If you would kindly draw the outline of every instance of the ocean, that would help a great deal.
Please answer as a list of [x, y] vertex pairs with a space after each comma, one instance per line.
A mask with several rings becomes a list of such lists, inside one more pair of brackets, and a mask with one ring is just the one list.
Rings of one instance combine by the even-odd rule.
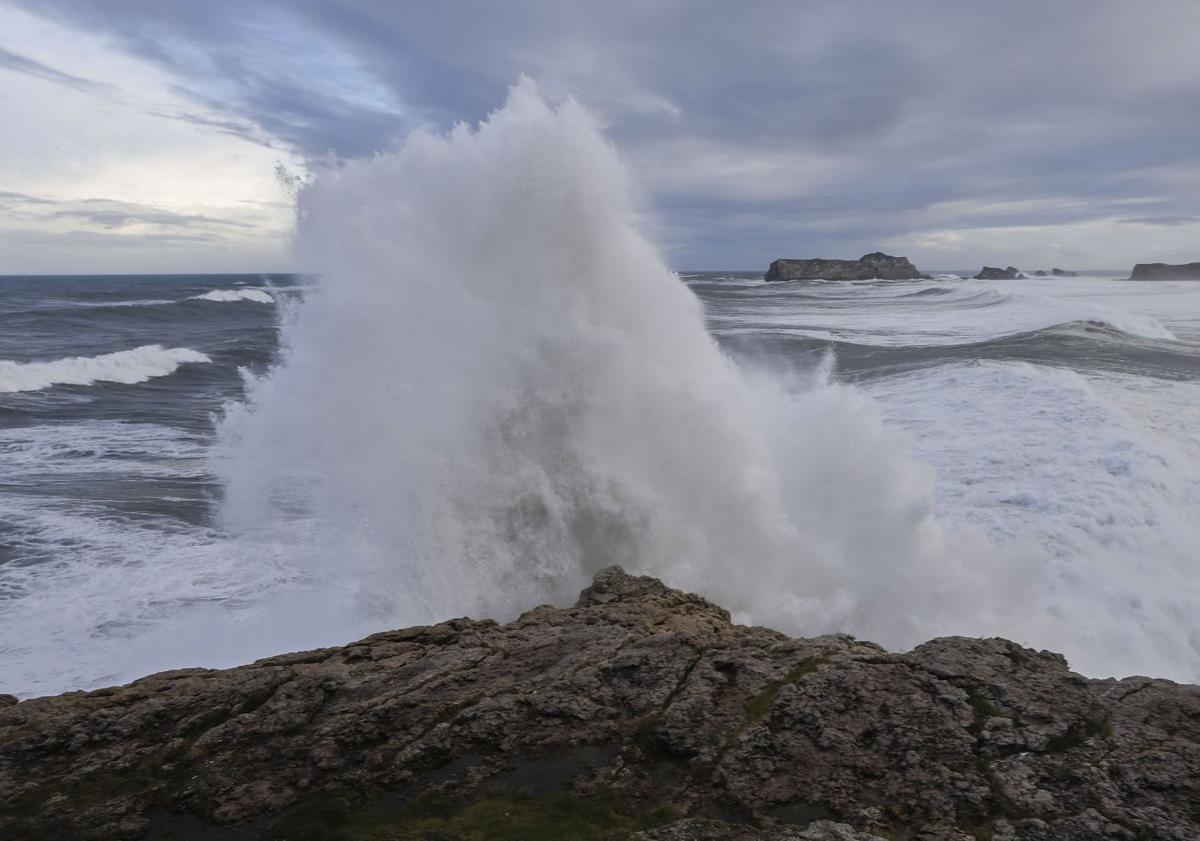
[[[1096, 673], [1155, 658], [1146, 669], [1192, 680], [1198, 677], [1196, 552], [1200, 537], [1200, 284], [1129, 282], [1108, 278], [765, 284], [754, 273], [684, 273], [682, 280], [704, 305], [707, 326], [728, 355], [748, 370], [788, 381], [797, 402], [842, 389], [880, 414], [884, 433], [932, 472], [935, 516], [943, 523], [976, 528], [996, 547], [1016, 545], [1035, 557], [1044, 610], [1074, 624], [1077, 652]], [[317, 280], [300, 276], [181, 276], [5, 277], [0, 286], [0, 689], [32, 694], [98, 686], [158, 668], [228, 663], [301, 645], [344, 641], [335, 628], [289, 637], [288, 627], [244, 651], [207, 623], [235, 623], [281, 593], [341, 588], [300, 565], [291, 568], [282, 546], [236, 538], [222, 528], [223, 481], [209, 463], [219, 418], [245, 398], [246, 373], [262, 376], [278, 358], [280, 320]], [[853, 482], [827, 475], [807, 478], [849, 511], [863, 515]], [[1149, 639], [1128, 639], [1128, 656], [1095, 651], [1112, 626], [1127, 634], [1133, 622]], [[204, 620], [181, 637], [162, 639], [191, 611]], [[1019, 625], [1000, 629], [1035, 645], [1051, 643]], [[382, 628], [350, 622], [353, 632]], [[871, 529], [870, 520], [842, 527]]]
[[900, 650], [941, 634], [996, 635], [1064, 653], [1087, 676], [1142, 674], [1200, 681], [1200, 282], [1129, 282], [1112, 273], [1066, 279], [763, 283], [757, 273], [675, 272], [643, 232], [646, 216], [617, 153], [578, 104], [549, 105], [521, 84], [479, 128], [413, 136], [396, 151], [345, 164], [300, 192], [295, 260], [312, 275], [23, 277], [0, 278], [0, 691], [27, 696], [110, 685], [163, 669], [224, 666], [462, 615], [511, 619], [538, 603], [570, 604], [595, 571], [613, 562], [710, 597], [742, 621], [806, 635], [843, 631]]

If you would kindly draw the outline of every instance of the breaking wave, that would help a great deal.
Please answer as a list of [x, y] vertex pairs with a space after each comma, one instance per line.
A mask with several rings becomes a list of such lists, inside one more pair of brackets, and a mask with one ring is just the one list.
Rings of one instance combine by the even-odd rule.
[[274, 297], [265, 291], [257, 289], [238, 289], [234, 290], [224, 289], [215, 289], [199, 295], [192, 296], [191, 300], [200, 300], [216, 302], [235, 302], [246, 301], [264, 304], [271, 304], [275, 303]]
[[475, 130], [462, 125], [446, 136], [417, 132], [395, 153], [347, 163], [301, 194], [300, 258], [326, 277], [284, 325], [282, 363], [266, 377], [251, 382], [247, 404], [231, 407], [220, 431], [216, 464], [225, 481], [224, 525], [249, 537], [272, 531], [285, 536], [303, 522], [318, 539], [294, 550], [315, 574], [355, 585], [354, 619], [402, 625], [467, 613], [505, 617], [540, 601], [568, 602], [596, 569], [614, 562], [711, 595], [743, 617], [797, 631], [853, 630], [895, 645], [914, 642], [940, 630], [994, 630], [996, 608], [1021, 588], [1020, 564], [988, 560], [995, 552], [977, 532], [949, 533], [932, 514], [933, 473], [908, 457], [905, 439], [883, 426], [876, 406], [860, 392], [812, 377], [788, 383], [771, 376], [748, 376], [720, 351], [705, 326], [699, 302], [638, 231], [639, 208], [625, 170], [589, 115], [573, 101], [551, 108], [527, 79], [514, 88], [506, 105]]
[[89, 357], [71, 357], [45, 362], [19, 362], [0, 360], [0, 393], [36, 391], [59, 385], [91, 385], [98, 382], [133, 384], [172, 374], [179, 366], [189, 363], [207, 363], [212, 361], [206, 354], [186, 348], [165, 348], [160, 345], [145, 345], [133, 349]]

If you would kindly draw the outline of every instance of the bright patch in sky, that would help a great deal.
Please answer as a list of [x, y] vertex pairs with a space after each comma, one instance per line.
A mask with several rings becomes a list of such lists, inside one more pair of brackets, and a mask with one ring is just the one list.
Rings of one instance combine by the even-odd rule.
[[136, 271], [271, 270], [286, 267], [285, 249], [292, 220], [292, 200], [275, 175], [277, 164], [300, 169], [300, 159], [246, 122], [214, 112], [179, 94], [159, 67], [111, 48], [101, 37], [53, 23], [16, 9], [0, 6], [0, 108], [9, 117], [0, 138], [0, 272], [43, 272]]

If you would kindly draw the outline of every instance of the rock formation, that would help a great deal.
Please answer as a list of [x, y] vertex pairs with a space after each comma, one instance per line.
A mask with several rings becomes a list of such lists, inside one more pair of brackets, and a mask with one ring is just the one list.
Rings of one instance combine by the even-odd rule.
[[1003, 269], [995, 267], [984, 266], [979, 274], [975, 275], [973, 279], [1024, 279], [1026, 276], [1016, 268], [1011, 266]]
[[927, 275], [922, 274], [907, 258], [888, 255], [881, 252], [873, 252], [857, 260], [807, 259], [778, 259], [772, 262], [764, 277], [766, 281], [784, 281], [820, 279], [829, 280], [910, 279], [930, 279]]
[[1174, 265], [1162, 263], [1135, 264], [1130, 279], [1137, 280], [1195, 280], [1200, 279], [1200, 262]]
[[1050, 273], [1056, 277], [1078, 277], [1078, 272], [1058, 269], [1060, 268], [1053, 268]]
[[0, 708], [0, 839], [443, 839], [639, 839], [643, 841], [878, 841], [892, 839], [1025, 841], [1200, 838], [1200, 688], [1151, 679], [1089, 680], [1069, 671], [1063, 657], [999, 639], [939, 638], [901, 655], [841, 634], [801, 640], [764, 628], [733, 625], [727, 612], [702, 598], [611, 567], [599, 573], [572, 608], [536, 607], [509, 624], [467, 619], [382, 633], [345, 646], [284, 655], [228, 670], [184, 669], [153, 675], [126, 686], [22, 701]]

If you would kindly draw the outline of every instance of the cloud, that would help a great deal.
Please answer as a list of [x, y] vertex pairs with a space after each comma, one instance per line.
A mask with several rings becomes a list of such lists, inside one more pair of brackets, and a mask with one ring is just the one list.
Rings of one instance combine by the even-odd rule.
[[82, 92], [106, 95], [112, 95], [116, 89], [111, 85], [63, 72], [44, 64], [0, 47], [0, 69], [24, 74], [68, 87]]
[[440, 128], [485, 117], [519, 73], [528, 71], [553, 98], [572, 94], [597, 113], [645, 186], [671, 258], [689, 266], [756, 267], [782, 252], [857, 255], [888, 242], [908, 243], [927, 263], [1004, 247], [999, 232], [1017, 230], [1011, 262], [1049, 263], [1064, 235], [1081, 250], [1089, 239], [1112, 259], [1184, 258], [1187, 242], [1154, 237], [1154, 231], [1191, 225], [1200, 178], [1200, 56], [1194, 48], [1200, 5], [1190, 0], [1164, 0], [1136, 5], [1117, 0], [964, 4], [956, 0], [801, 4], [772, 0], [742, 5], [710, 0], [615, 0], [606, 4], [549, 0], [500, 5], [484, 0], [402, 5], [383, 0], [210, 0], [17, 0], [29, 12], [77, 29], [101, 33], [126, 54], [158, 68], [186, 104], [163, 110], [179, 122], [279, 149], [313, 163], [331, 151], [345, 158], [371, 154], [417, 126]]
[[1190, 215], [1175, 215], [1173, 216], [1160, 216], [1129, 218], [1117, 220], [1118, 224], [1158, 227], [1169, 227], [1200, 224], [1200, 216]]

